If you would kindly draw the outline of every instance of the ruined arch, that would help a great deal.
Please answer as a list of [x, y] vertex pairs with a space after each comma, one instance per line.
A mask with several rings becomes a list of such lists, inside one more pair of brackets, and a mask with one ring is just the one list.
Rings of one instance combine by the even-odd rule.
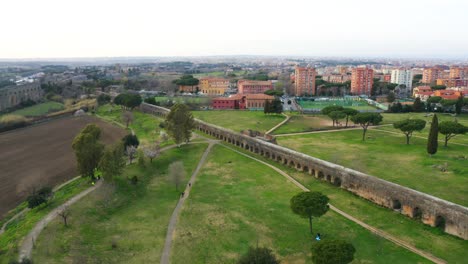
[[333, 181], [333, 185], [334, 185], [338, 187], [340, 187], [342, 183], [341, 178], [337, 177], [334, 177]]
[[446, 221], [444, 217], [440, 215], [437, 215], [435, 220], [435, 224], [434, 226], [442, 230], [445, 230]]
[[401, 210], [402, 206], [400, 201], [398, 199], [394, 199], [393, 201], [392, 199], [392, 208], [395, 210]]
[[331, 175], [327, 175], [326, 177], [326, 181], [331, 182], [332, 178], [331, 179]]
[[324, 177], [324, 175], [322, 171], [319, 171], [318, 173], [318, 177], [319, 179], [323, 179]]
[[422, 218], [422, 212], [420, 208], [419, 207], [415, 207], [412, 212], [412, 218], [419, 220]]

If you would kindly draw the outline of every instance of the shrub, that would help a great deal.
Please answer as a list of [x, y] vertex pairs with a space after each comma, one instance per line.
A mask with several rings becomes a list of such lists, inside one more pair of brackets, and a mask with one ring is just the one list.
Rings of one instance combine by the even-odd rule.
[[271, 249], [262, 247], [250, 247], [246, 255], [243, 256], [239, 259], [238, 264], [279, 264], [280, 262], [273, 253]]
[[0, 132], [2, 132], [18, 128], [23, 127], [29, 124], [29, 120], [23, 116], [17, 115], [7, 115], [0, 117]]
[[48, 201], [48, 200], [52, 195], [52, 188], [48, 187], [43, 187], [38, 191], [27, 197], [28, 205], [29, 208], [34, 208]]
[[345, 241], [339, 240], [330, 240], [326, 241], [320, 241], [312, 246], [312, 259], [313, 263], [318, 264], [344, 264], [352, 262], [354, 257], [355, 249], [353, 245]]

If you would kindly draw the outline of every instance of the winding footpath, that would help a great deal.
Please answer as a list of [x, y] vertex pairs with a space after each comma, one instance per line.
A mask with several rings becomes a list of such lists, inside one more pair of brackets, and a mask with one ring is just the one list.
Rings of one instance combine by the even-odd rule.
[[264, 133], [266, 134], [270, 134], [275, 130], [277, 129], [284, 124], [290, 120], [291, 116], [285, 115], [287, 114], [282, 113], [282, 115], [286, 117], [286, 119], [279, 123], [271, 129]]
[[190, 178], [189, 183], [191, 183], [191, 186], [186, 186], [184, 194], [179, 200], [176, 207], [173, 212], [168, 225], [164, 247], [162, 254], [160, 264], [170, 264], [170, 255], [173, 239], [174, 233], [177, 223], [180, 212], [185, 201], [189, 196], [191, 188], [194, 184], [197, 176], [200, 170], [204, 164], [206, 160], [208, 155], [212, 148], [218, 142], [215, 140], [209, 140], [209, 144], [207, 148], [203, 154], [195, 170], [192, 174]]

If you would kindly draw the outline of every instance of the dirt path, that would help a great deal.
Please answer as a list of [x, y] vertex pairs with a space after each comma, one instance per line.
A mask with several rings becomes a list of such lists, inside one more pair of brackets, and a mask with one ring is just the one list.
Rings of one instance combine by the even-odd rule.
[[[352, 221], [375, 234], [392, 242], [406, 249], [435, 263], [440, 264], [445, 264], [446, 261], [434, 256], [427, 252], [418, 249], [412, 245], [393, 236], [381, 230], [371, 226], [365, 223], [342, 211], [330, 204], [329, 203], [331, 211], [332, 210], [351, 221]], [[261, 163], [271, 168], [286, 178], [295, 185], [304, 191], [311, 191], [292, 177], [277, 167], [258, 159], [223, 144], [219, 144], [237, 153]]]
[[[175, 209], [174, 210], [170, 219], [167, 230], [165, 243], [160, 262], [162, 264], [170, 264], [170, 256], [172, 244], [174, 233], [180, 212], [185, 201], [189, 196], [191, 187], [187, 186], [184, 192], [184, 196], [180, 198]], [[213, 146], [218, 142], [214, 140], [209, 140], [209, 145], [203, 154], [195, 170], [192, 174], [190, 178], [189, 182], [193, 186], [199, 171], [204, 164], [207, 157]]]
[[275, 126], [271, 129], [264, 133], [266, 134], [270, 134], [275, 130], [287, 122], [288, 122], [291, 117], [291, 116], [286, 115], [286, 114], [283, 113], [281, 114], [287, 118]]
[[44, 228], [56, 217], [57, 217], [61, 210], [68, 207], [87, 195], [88, 194], [101, 186], [103, 181], [98, 181], [95, 185], [75, 196], [66, 202], [62, 205], [54, 209], [45, 217], [38, 222], [35, 226], [32, 231], [28, 233], [28, 235], [24, 238], [20, 248], [19, 249], [19, 261], [25, 258], [30, 258], [31, 254], [35, 241]]
[[[284, 134], [278, 134], [274, 136], [276, 137], [281, 137], [290, 136], [303, 135], [319, 133], [336, 132], [346, 131], [353, 130], [362, 130], [362, 128], [360, 127], [351, 127], [347, 128], [335, 129], [325, 130], [321, 130], [305, 132], [290, 133]], [[369, 129], [376, 129], [379, 127], [386, 126], [390, 126], [393, 124], [384, 124], [386, 125], [370, 126], [369, 125]]]

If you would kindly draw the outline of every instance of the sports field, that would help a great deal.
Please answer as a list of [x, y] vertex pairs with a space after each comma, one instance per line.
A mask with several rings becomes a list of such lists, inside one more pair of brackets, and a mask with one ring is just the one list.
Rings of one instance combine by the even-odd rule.
[[376, 108], [367, 104], [367, 102], [363, 100], [352, 100], [350, 99], [348, 100], [340, 98], [340, 99], [317, 100], [313, 101], [305, 100], [297, 100], [298, 104], [304, 109], [309, 110], [320, 110], [328, 106], [334, 105], [352, 108], [358, 110], [367, 111], [376, 110]]

